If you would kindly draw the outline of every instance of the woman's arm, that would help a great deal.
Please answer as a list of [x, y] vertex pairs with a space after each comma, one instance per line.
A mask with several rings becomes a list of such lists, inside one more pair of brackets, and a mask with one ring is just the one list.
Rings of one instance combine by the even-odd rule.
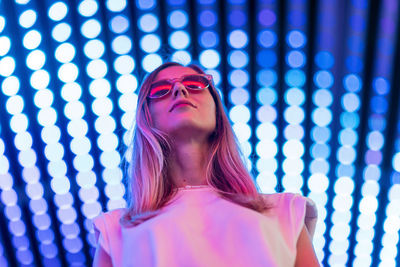
[[95, 252], [93, 263], [93, 267], [113, 267], [112, 262], [110, 257], [107, 253], [101, 246], [99, 243], [98, 245]]
[[301, 266], [309, 267], [320, 266], [313, 247], [309, 234], [305, 226], [306, 225], [304, 225], [301, 232], [297, 242], [297, 252], [295, 264], [296, 267], [303, 267]]

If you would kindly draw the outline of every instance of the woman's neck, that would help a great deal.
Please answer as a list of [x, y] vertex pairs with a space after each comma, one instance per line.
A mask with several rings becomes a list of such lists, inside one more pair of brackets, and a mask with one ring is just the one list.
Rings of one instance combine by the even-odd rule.
[[194, 142], [188, 143], [180, 144], [176, 146], [176, 150], [172, 153], [168, 163], [169, 167], [169, 174], [172, 180], [176, 187], [183, 187], [189, 185], [206, 185], [206, 169], [208, 149], [208, 145]]

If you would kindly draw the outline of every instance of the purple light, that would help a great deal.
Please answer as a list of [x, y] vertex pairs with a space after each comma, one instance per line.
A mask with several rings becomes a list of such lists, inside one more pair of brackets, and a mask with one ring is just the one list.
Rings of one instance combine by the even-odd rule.
[[245, 14], [241, 11], [239, 10], [235, 10], [231, 12], [229, 16], [229, 21], [231, 25], [236, 27], [240, 27], [244, 25], [247, 19]]
[[372, 164], [379, 165], [382, 161], [382, 153], [379, 151], [368, 150], [365, 157], [365, 162], [368, 164]]
[[259, 23], [264, 26], [270, 26], [274, 24], [276, 20], [276, 16], [271, 10], [265, 9], [261, 11], [260, 10], [258, 17]]

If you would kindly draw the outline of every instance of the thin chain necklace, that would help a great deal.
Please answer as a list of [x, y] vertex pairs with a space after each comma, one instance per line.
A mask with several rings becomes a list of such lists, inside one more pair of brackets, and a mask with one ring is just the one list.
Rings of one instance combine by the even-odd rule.
[[187, 185], [185, 186], [176, 188], [179, 190], [184, 189], [188, 189], [203, 188], [208, 188], [211, 186], [207, 185]]

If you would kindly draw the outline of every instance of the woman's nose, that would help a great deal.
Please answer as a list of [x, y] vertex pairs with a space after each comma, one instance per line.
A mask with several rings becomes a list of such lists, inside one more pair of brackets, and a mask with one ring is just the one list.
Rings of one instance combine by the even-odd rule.
[[175, 98], [178, 94], [182, 94], [186, 96], [188, 95], [188, 92], [186, 88], [182, 83], [178, 82], [174, 83], [172, 90], [174, 91], [172, 93]]

